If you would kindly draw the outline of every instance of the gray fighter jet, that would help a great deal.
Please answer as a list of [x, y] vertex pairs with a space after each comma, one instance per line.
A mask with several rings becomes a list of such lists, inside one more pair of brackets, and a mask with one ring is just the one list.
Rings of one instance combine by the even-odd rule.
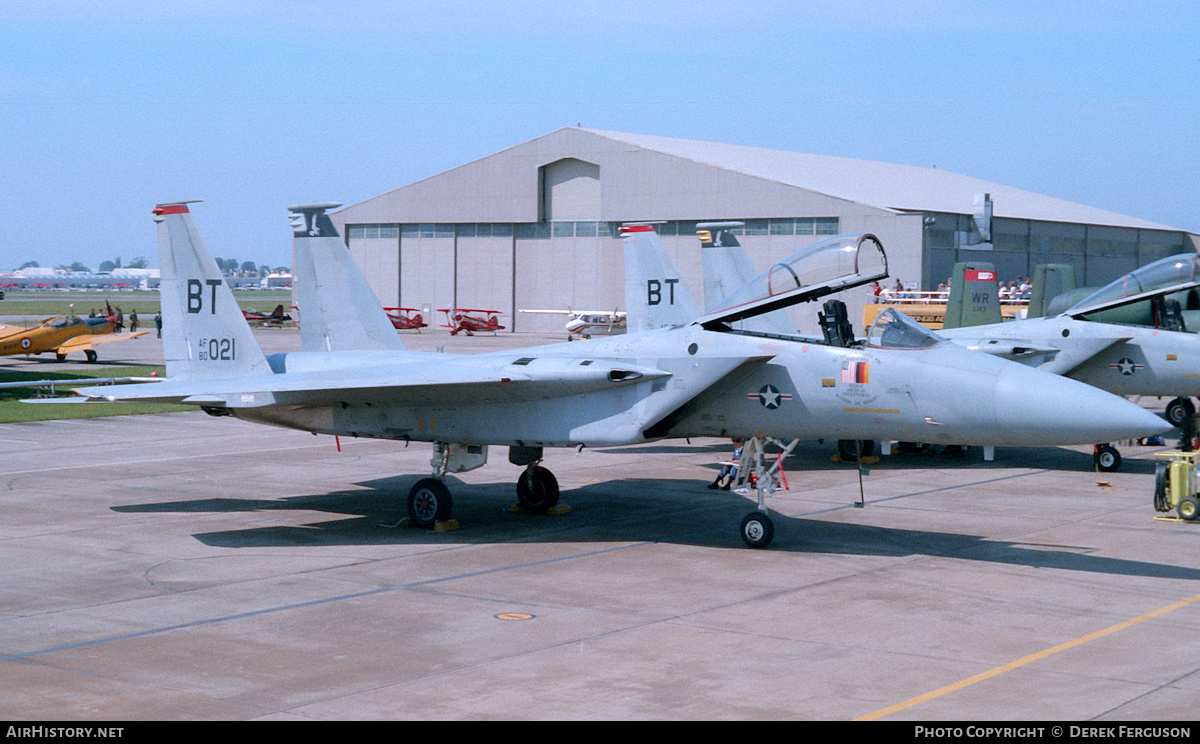
[[[458, 355], [406, 351], [326, 214], [332, 203], [293, 206], [297, 300], [302, 314], [302, 351], [265, 356], [258, 346], [183, 202], [157, 206], [167, 380], [147, 384], [79, 389], [85, 395], [113, 400], [160, 400], [196, 405], [211, 414], [320, 433], [433, 443], [432, 475], [417, 482], [407, 497], [411, 523], [428, 528], [451, 518], [451, 496], [442, 478], [484, 465], [488, 446], [507, 446], [509, 462], [525, 469], [516, 482], [519, 503], [531, 512], [547, 512], [560, 498], [556, 478], [540, 464], [544, 448], [627, 445], [669, 438], [720, 436], [860, 439], [870, 437], [987, 445], [1049, 445], [1088, 443], [1149, 435], [1167, 428], [1161, 419], [1131, 403], [1081, 383], [947, 343], [897, 313], [884, 313], [864, 340], [844, 347], [730, 329], [729, 324], [886, 273], [886, 257], [878, 240], [869, 235], [839, 236], [779, 264], [703, 315], [648, 224], [623, 229], [629, 333], [624, 336], [480, 354]], [[742, 537], [749, 546], [766, 546], [774, 530], [759, 493], [759, 507], [742, 522]]]
[[[1200, 396], [1200, 336], [1190, 333], [1145, 326], [1096, 321], [1097, 317], [1120, 317], [1119, 310], [1137, 305], [1149, 306], [1153, 299], [1185, 292], [1200, 285], [1200, 256], [1191, 253], [1164, 258], [1117, 279], [1059, 315], [940, 330], [938, 334], [960, 345], [1071, 378], [1121, 396], [1154, 396], [1171, 398], [1166, 411], [1167, 422], [1177, 426], [1196, 413], [1190, 398]], [[961, 294], [958, 289], [968, 284], [954, 279], [946, 313], [965, 303], [995, 301], [995, 277], [990, 283], [990, 298], [981, 286]], [[1095, 455], [1098, 468], [1104, 471], [1116, 471], [1122, 462], [1118, 450], [1109, 444], [1100, 444]]]

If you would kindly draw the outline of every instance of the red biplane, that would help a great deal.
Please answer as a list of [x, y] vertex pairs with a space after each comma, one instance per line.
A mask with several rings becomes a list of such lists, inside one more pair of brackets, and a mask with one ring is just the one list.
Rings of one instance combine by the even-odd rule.
[[455, 335], [460, 332], [464, 332], [468, 335], [472, 335], [477, 331], [494, 333], [499, 330], [503, 330], [504, 326], [499, 325], [497, 314], [501, 311], [461, 308], [443, 308], [438, 311], [446, 314], [447, 322], [442, 327], [451, 328], [451, 335]]
[[384, 307], [389, 319], [394, 327], [399, 330], [419, 329], [428, 326], [417, 308]]

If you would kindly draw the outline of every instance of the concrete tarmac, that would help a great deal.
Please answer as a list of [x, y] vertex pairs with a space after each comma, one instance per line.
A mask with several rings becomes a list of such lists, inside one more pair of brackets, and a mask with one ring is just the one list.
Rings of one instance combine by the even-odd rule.
[[[671, 719], [1192, 721], [1200, 673], [1200, 524], [1158, 519], [1152, 501], [1157, 447], [1124, 446], [1121, 472], [1095, 473], [1090, 448], [1000, 448], [989, 463], [973, 448], [965, 459], [918, 455], [886, 456], [861, 477], [856, 466], [831, 462], [835, 443], [803, 442], [786, 464], [791, 489], [768, 500], [777, 528], [768, 550], [744, 548], [737, 527], [754, 502], [744, 495], [705, 489], [730, 448], [723, 440], [672, 441], [626, 448], [547, 451], [546, 465], [559, 479], [568, 513], [537, 516], [512, 511], [517, 473], [504, 448], [491, 448], [488, 466], [449, 479], [459, 530], [436, 532], [399, 527], [409, 486], [430, 471], [430, 445], [313, 436], [190, 412], [0, 425], [4, 515], [0, 526], [0, 719], [25, 720]], [[467, 350], [555, 341], [516, 334], [454, 338], [437, 331], [403, 336], [412, 348]], [[162, 351], [151, 338], [106, 347], [101, 359], [140, 364]], [[267, 352], [295, 348], [295, 329], [256, 331]]]

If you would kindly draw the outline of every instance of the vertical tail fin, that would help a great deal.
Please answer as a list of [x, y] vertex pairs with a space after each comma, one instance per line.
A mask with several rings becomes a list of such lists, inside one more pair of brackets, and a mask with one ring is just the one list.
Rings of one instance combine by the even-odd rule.
[[952, 277], [943, 326], [947, 329], [995, 324], [1002, 322], [998, 293], [997, 276], [992, 264], [980, 262], [964, 262], [955, 264]]
[[[705, 309], [715, 309], [722, 301], [757, 277], [759, 273], [755, 268], [734, 234], [734, 229], [745, 224], [740, 222], [697, 223], [697, 234], [701, 242], [704, 282]], [[732, 323], [735, 328], [751, 331], [776, 334], [795, 334], [796, 330], [784, 311], [778, 310]]]
[[1060, 295], [1076, 290], [1074, 267], [1068, 264], [1035, 265], [1027, 317], [1044, 317], [1052, 314], [1050, 310], [1051, 302]]
[[295, 299], [301, 314], [301, 346], [304, 351], [387, 349], [401, 350], [405, 348], [373, 291], [325, 212], [341, 205], [336, 203], [291, 205], [294, 250], [293, 265]]
[[628, 332], [634, 332], [689, 324], [699, 316], [699, 308], [689, 288], [683, 282], [677, 269], [671, 260], [653, 226], [649, 224], [631, 224], [620, 227], [620, 233], [624, 242], [625, 288]]
[[196, 379], [235, 377], [272, 374], [270, 368], [229, 288], [197, 229], [187, 205], [192, 202], [159, 203], [153, 211], [157, 221], [161, 272], [160, 290], [163, 320], [164, 350], [168, 376]]

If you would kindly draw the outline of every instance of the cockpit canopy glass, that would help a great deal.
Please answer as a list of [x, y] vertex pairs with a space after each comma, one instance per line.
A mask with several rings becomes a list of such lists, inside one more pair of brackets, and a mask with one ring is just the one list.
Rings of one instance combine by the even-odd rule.
[[733, 293], [705, 316], [704, 321], [735, 321], [820, 297], [887, 277], [887, 259], [881, 244], [875, 236], [866, 233], [832, 237], [804, 248], [781, 261]]
[[1191, 253], [1171, 256], [1149, 264], [1119, 278], [1091, 295], [1068, 310], [1066, 314], [1075, 315], [1109, 306], [1121, 304], [1122, 300], [1163, 292], [1180, 291], [1200, 284], [1200, 255]]
[[872, 347], [894, 349], [923, 349], [930, 348], [941, 342], [942, 338], [910, 318], [892, 308], [888, 308], [879, 314], [869, 330], [867, 337], [868, 345]]

